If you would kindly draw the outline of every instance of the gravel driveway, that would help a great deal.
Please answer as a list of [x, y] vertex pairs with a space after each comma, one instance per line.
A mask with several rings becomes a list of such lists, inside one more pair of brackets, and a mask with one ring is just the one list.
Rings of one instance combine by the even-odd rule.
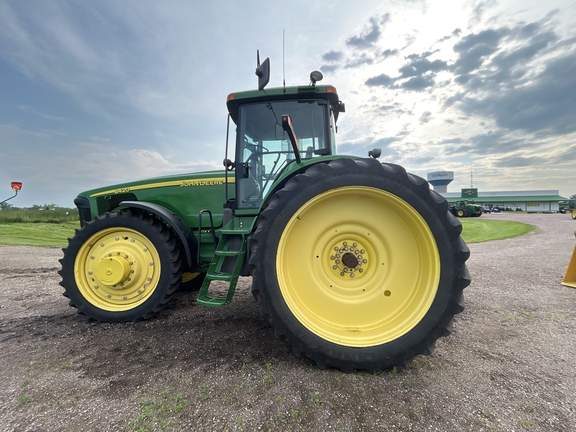
[[257, 304], [249, 292], [250, 279], [242, 279], [233, 304], [215, 310], [195, 305], [195, 293], [182, 292], [156, 320], [123, 324], [97, 323], [75, 313], [62, 295], [58, 276], [60, 249], [0, 245], [0, 431], [20, 431], [277, 430], [346, 431], [395, 430], [484, 431], [565, 431], [576, 430], [576, 290], [560, 284], [575, 243], [576, 222], [567, 215], [491, 214], [482, 218], [516, 220], [538, 226], [535, 232], [519, 238], [470, 245], [471, 257], [468, 263], [473, 283], [465, 290], [466, 310], [455, 318], [454, 334], [438, 341], [436, 351], [429, 357], [418, 357], [407, 370], [393, 370], [377, 375], [317, 369], [310, 361], [294, 358], [285, 345], [274, 337], [272, 329], [259, 316]]

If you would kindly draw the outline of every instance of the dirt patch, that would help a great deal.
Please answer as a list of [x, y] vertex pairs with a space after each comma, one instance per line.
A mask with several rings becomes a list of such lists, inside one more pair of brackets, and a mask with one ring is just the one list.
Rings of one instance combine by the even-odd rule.
[[452, 336], [440, 340], [432, 356], [417, 358], [407, 370], [392, 370], [376, 375], [317, 369], [309, 360], [295, 358], [284, 343], [277, 340], [267, 322], [259, 316], [258, 307], [249, 290], [250, 278], [242, 279], [233, 304], [216, 310], [195, 305], [196, 293], [181, 292], [158, 318], [145, 322], [121, 324], [99, 324], [75, 313], [61, 294], [57, 272], [60, 249], [0, 246], [0, 360], [1, 364], [0, 431], [23, 431], [272, 430], [331, 430], [354, 431], [377, 430], [542, 430], [576, 430], [576, 336], [576, 290], [559, 285], [574, 245], [575, 222], [567, 215], [499, 215], [483, 217], [523, 221], [538, 226], [535, 232], [519, 238], [471, 245], [470, 269], [473, 284], [465, 290], [467, 309], [456, 318]]

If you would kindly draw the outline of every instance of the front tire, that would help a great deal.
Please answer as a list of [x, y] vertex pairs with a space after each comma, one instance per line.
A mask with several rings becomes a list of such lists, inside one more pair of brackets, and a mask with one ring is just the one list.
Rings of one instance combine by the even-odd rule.
[[271, 199], [259, 217], [251, 245], [250, 267], [253, 279], [253, 292], [260, 302], [261, 313], [270, 319], [277, 336], [291, 344], [295, 354], [311, 357], [319, 367], [335, 366], [345, 371], [360, 369], [376, 372], [395, 366], [405, 367], [417, 354], [431, 354], [437, 338], [450, 334], [453, 316], [463, 310], [462, 290], [471, 282], [465, 264], [470, 252], [460, 237], [461, 225], [449, 212], [447, 202], [430, 188], [424, 179], [406, 173], [403, 168], [371, 159], [340, 159], [326, 163], [319, 163], [292, 178]]
[[64, 294], [80, 312], [99, 321], [118, 322], [132, 321], [151, 318], [163, 308], [173, 296], [180, 284], [182, 272], [182, 264], [178, 242], [169, 228], [159, 220], [147, 214], [125, 210], [118, 212], [104, 214], [89, 222], [70, 239], [68, 247], [63, 250], [64, 256], [60, 261], [62, 268], [60, 272]]

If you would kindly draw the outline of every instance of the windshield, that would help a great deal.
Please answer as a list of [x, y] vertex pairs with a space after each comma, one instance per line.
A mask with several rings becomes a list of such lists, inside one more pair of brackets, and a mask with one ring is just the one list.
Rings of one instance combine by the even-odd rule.
[[283, 129], [281, 124], [283, 115], [290, 115], [297, 138], [299, 152], [302, 160], [332, 153], [331, 144], [332, 133], [327, 126], [327, 101], [304, 100], [302, 101], [282, 101], [242, 105], [239, 110], [237, 154], [236, 158], [241, 164], [236, 163], [237, 203], [238, 208], [257, 208], [276, 177], [295, 157], [288, 135]]

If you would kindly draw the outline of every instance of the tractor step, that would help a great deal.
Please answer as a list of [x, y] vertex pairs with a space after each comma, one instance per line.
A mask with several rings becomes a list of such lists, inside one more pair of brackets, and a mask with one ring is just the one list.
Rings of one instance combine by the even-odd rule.
[[208, 272], [206, 276], [208, 278], [211, 280], [220, 281], [231, 281], [233, 277], [233, 273], [219, 272]]
[[[232, 231], [233, 235], [225, 233], [221, 233], [222, 236], [218, 244], [196, 302], [201, 305], [211, 307], [217, 307], [225, 305], [231, 302], [245, 257], [246, 253], [246, 249], [247, 239], [245, 234]], [[221, 281], [228, 282], [228, 290], [225, 296], [214, 296], [208, 294], [212, 281]], [[224, 270], [224, 266], [228, 259], [228, 267], [231, 265], [230, 260], [235, 260], [233, 268], [231, 272]], [[234, 242], [231, 240], [237, 240], [235, 244], [240, 249], [229, 249]], [[239, 243], [241, 238], [241, 245]]]

